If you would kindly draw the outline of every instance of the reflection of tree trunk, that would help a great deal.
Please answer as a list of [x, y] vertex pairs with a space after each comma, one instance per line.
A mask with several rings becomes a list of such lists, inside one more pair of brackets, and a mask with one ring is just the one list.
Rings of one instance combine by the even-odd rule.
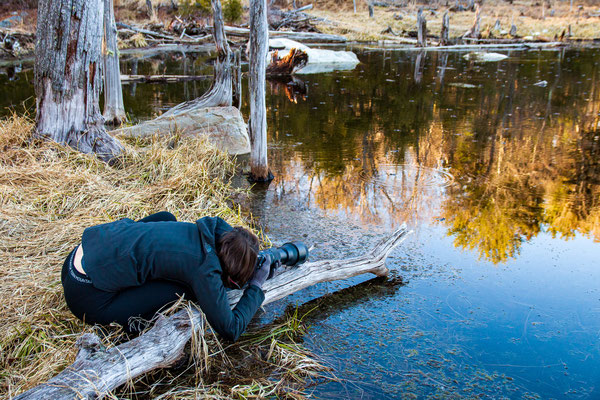
[[423, 63], [424, 51], [420, 51], [417, 55], [415, 63], [414, 77], [415, 83], [420, 84], [422, 80], [424, 65]]
[[[138, 71], [138, 59], [136, 58], [132, 60], [131, 73], [133, 75], [137, 75]], [[135, 96], [137, 87], [137, 82], [133, 82], [130, 87], [130, 94], [132, 97]]]
[[449, 54], [445, 52], [441, 54], [441, 66], [437, 68], [439, 69], [438, 76], [439, 81], [440, 85], [440, 88], [443, 88], [444, 84], [445, 72], [447, 68], [448, 55]]
[[[182, 51], [181, 53], [182, 59], [183, 69], [183, 73], [184, 77], [189, 75], [188, 70], [188, 60], [185, 51]], [[184, 99], [188, 100], [191, 97], [189, 91], [189, 81], [185, 80], [183, 84], [184, 84]]]
[[103, 48], [104, 76], [104, 111], [103, 116], [107, 123], [118, 125], [125, 120], [125, 115], [123, 99], [117, 42], [117, 31], [115, 21], [113, 0], [104, 0], [104, 25]]

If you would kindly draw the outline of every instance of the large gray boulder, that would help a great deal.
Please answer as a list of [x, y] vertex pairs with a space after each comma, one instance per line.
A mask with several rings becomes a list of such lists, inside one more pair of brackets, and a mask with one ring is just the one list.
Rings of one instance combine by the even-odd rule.
[[146, 137], [156, 135], [168, 135], [178, 132], [187, 136], [205, 135], [216, 147], [233, 155], [250, 153], [250, 142], [246, 124], [243, 119], [241, 112], [235, 107], [228, 107], [212, 107], [193, 109], [173, 116], [161, 117], [138, 124], [134, 126], [122, 128], [109, 132], [113, 135], [122, 135], [136, 137]]

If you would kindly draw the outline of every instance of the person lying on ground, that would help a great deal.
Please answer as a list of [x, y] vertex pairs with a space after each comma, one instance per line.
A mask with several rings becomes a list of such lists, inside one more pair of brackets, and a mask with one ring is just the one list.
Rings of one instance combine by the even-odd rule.
[[[61, 277], [66, 303], [74, 315], [86, 323], [106, 325], [115, 322], [131, 333], [139, 332], [142, 328], [136, 321], [152, 319], [157, 312], [183, 296], [199, 305], [212, 328], [223, 337], [235, 341], [245, 330], [249, 322], [264, 300], [262, 286], [268, 277], [271, 261], [268, 256], [260, 266], [256, 268], [259, 245], [258, 237], [242, 227], [233, 228], [219, 217], [204, 217], [194, 223], [178, 222], [173, 214], [160, 211], [137, 222], [127, 218], [87, 228], [83, 231], [82, 242], [69, 255], [63, 265]], [[230, 308], [226, 289], [240, 289], [248, 282], [243, 295], [233, 310]]]

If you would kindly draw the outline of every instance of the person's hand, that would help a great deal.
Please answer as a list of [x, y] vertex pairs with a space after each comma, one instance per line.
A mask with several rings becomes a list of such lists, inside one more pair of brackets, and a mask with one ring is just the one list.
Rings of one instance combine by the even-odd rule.
[[254, 285], [262, 289], [262, 286], [268, 277], [270, 272], [271, 258], [269, 254], [266, 254], [263, 259], [263, 261], [259, 268], [255, 270], [254, 274], [249, 283], [250, 285]]

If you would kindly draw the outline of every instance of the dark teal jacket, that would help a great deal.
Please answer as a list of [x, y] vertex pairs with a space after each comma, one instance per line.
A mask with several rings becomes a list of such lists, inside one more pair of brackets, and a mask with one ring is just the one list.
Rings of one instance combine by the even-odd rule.
[[117, 292], [127, 288], [142, 285], [149, 280], [169, 280], [178, 282], [190, 287], [196, 296], [196, 300], [213, 329], [218, 333], [228, 339], [235, 340], [243, 333], [251, 319], [264, 300], [264, 295], [261, 289], [252, 285], [245, 289], [244, 294], [232, 311], [222, 279], [223, 272], [215, 248], [215, 243], [221, 235], [233, 228], [220, 218], [204, 217], [194, 223], [178, 222], [136, 222], [130, 219], [125, 219], [88, 228], [84, 231], [82, 241], [84, 252], [85, 270], [94, 287], [104, 291]]

